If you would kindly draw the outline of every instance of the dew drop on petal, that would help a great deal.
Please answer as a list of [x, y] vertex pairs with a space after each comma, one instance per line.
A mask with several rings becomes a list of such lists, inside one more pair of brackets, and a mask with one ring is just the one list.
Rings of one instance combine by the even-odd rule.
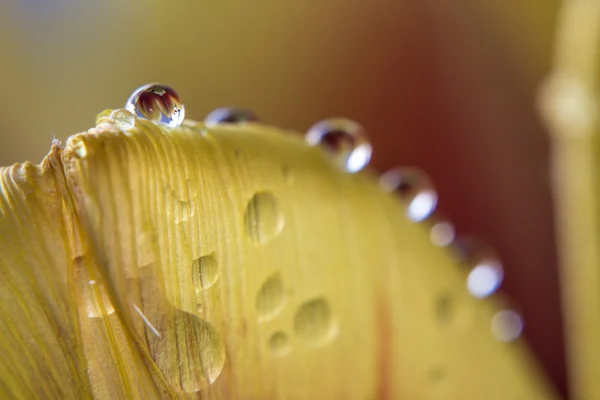
[[522, 334], [524, 327], [524, 322], [522, 316], [514, 310], [501, 310], [494, 315], [491, 321], [491, 331], [500, 341], [509, 342], [516, 340]]
[[213, 111], [205, 118], [204, 122], [206, 126], [213, 126], [221, 124], [238, 124], [248, 122], [254, 122], [259, 121], [257, 117], [251, 110], [229, 107], [222, 107], [224, 108], [219, 108]]
[[489, 296], [498, 290], [504, 278], [504, 271], [501, 263], [498, 257], [492, 249], [483, 242], [473, 238], [459, 238], [455, 244], [455, 248], [458, 252], [460, 260], [471, 268], [467, 278], [466, 286], [471, 295], [477, 298], [484, 298]]
[[455, 229], [453, 224], [447, 221], [443, 220], [439, 220], [431, 227], [430, 234], [430, 238], [433, 244], [440, 247], [445, 247], [452, 243], [455, 237]]
[[407, 207], [407, 214], [410, 220], [417, 222], [422, 221], [430, 216], [435, 209], [438, 200], [438, 196], [428, 176], [421, 170], [414, 168], [393, 168], [382, 175], [380, 181], [383, 188], [388, 191], [396, 192]]
[[372, 152], [372, 147], [368, 140], [367, 135], [363, 127], [353, 121], [342, 118], [332, 118], [320, 122], [312, 126], [308, 131], [305, 136], [306, 141], [313, 146], [321, 146], [330, 154], [338, 165], [346, 171], [350, 173], [354, 173], [360, 171], [369, 163]]
[[176, 92], [168, 86], [154, 83], [142, 86], [133, 93], [127, 101], [125, 108], [140, 118], [148, 119], [154, 122], [166, 124], [171, 127], [178, 127], [184, 119], [185, 113], [185, 108]]
[[116, 125], [125, 130], [134, 127], [135, 123], [135, 115], [130, 111], [126, 109], [117, 109], [110, 114], [110, 118], [114, 119]]

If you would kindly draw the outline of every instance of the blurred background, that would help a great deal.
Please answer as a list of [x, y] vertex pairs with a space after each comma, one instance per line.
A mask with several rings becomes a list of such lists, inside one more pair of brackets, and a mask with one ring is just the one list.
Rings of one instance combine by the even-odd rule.
[[525, 334], [556, 386], [564, 393], [566, 384], [549, 172], [549, 139], [536, 108], [536, 92], [550, 65], [558, 2], [553, 0], [455, 0], [451, 2], [419, 0], [315, 0], [291, 1], [271, 0], [167, 1], [145, 0], [86, 2], [75, 0], [4, 0], [0, 5], [0, 73], [4, 95], [0, 97], [0, 166], [26, 160], [39, 162], [48, 151], [53, 137], [63, 140], [94, 125], [96, 114], [104, 109], [122, 107], [130, 93], [141, 84], [158, 81], [176, 88], [186, 105], [186, 117], [198, 120], [219, 106], [251, 107], [266, 123], [303, 131], [321, 118], [344, 115], [366, 126], [374, 146], [373, 166], [382, 171], [396, 165], [417, 165], [433, 177], [440, 194], [440, 206], [462, 234], [474, 234], [487, 240], [499, 253], [507, 270], [503, 289], [520, 307], [526, 322]]

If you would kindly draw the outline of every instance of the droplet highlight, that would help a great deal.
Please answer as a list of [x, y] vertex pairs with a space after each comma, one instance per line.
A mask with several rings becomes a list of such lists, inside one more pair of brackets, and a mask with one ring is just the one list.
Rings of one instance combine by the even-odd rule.
[[299, 306], [295, 314], [294, 321], [294, 330], [297, 337], [303, 339], [308, 345], [320, 345], [330, 341], [337, 335], [337, 326], [329, 302], [325, 299], [322, 297], [306, 301]]
[[220, 275], [220, 271], [215, 253], [212, 253], [208, 255], [200, 257], [192, 261], [192, 278], [197, 292], [211, 288], [218, 280]]
[[139, 118], [143, 118], [155, 122], [165, 124], [171, 127], [178, 127], [182, 122], [185, 116], [185, 108], [176, 92], [168, 86], [154, 83], [142, 86], [135, 91], [127, 101], [125, 108]]
[[520, 314], [512, 310], [501, 310], [494, 315], [491, 321], [491, 330], [495, 337], [504, 342], [510, 342], [515, 340], [521, 336], [524, 328], [524, 321]]
[[274, 356], [280, 357], [284, 356], [289, 353], [291, 349], [289, 337], [285, 332], [279, 331], [274, 333], [273, 333], [269, 339], [268, 346]]
[[467, 280], [466, 285], [470, 294], [477, 298], [486, 298], [498, 290], [504, 278], [504, 271], [501, 262], [493, 250], [483, 242], [477, 239], [471, 238], [461, 238], [456, 241], [455, 247], [458, 251], [460, 260], [471, 268]]
[[249, 122], [257, 122], [258, 120], [257, 116], [251, 110], [238, 108], [228, 107], [223, 107], [213, 111], [205, 118], [204, 123], [207, 126], [213, 126], [221, 124], [237, 124]]
[[249, 202], [246, 208], [244, 219], [245, 230], [250, 239], [258, 243], [265, 244], [272, 240], [280, 234], [284, 226], [284, 218], [276, 198], [271, 192], [266, 191], [256, 193]]
[[468, 275], [467, 282], [467, 287], [469, 291], [474, 297], [481, 298], [487, 297], [496, 291], [499, 287], [503, 279], [503, 270], [498, 260], [492, 259], [484, 259], [475, 266]]
[[312, 146], [321, 146], [332, 156], [334, 160], [341, 168], [350, 173], [355, 173], [361, 170], [369, 163], [372, 153], [372, 148], [364, 128], [355, 122], [344, 118], [332, 118], [320, 122], [312, 126], [308, 131], [305, 136], [306, 141]]
[[257, 293], [256, 302], [257, 318], [259, 322], [264, 322], [274, 319], [283, 309], [286, 302], [286, 294], [282, 278], [280, 273], [275, 273], [268, 278], [261, 286]]
[[407, 215], [409, 219], [415, 222], [419, 222], [429, 217], [435, 209], [438, 200], [438, 196], [429, 177], [421, 170], [414, 168], [395, 168], [388, 171], [381, 176], [380, 181], [383, 188], [388, 191], [397, 193], [402, 201], [407, 205]]

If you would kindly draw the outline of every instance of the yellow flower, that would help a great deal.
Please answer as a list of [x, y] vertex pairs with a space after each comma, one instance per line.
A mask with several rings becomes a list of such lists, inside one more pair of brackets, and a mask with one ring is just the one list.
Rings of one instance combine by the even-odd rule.
[[429, 238], [430, 222], [413, 223], [406, 216], [405, 206], [392, 194], [382, 190], [369, 171], [349, 175], [338, 168], [321, 149], [308, 146], [299, 136], [255, 123], [207, 127], [189, 120], [177, 129], [107, 111], [100, 115], [97, 127], [69, 139], [63, 149], [56, 143], [40, 166], [27, 163], [0, 170], [0, 391], [7, 398], [33, 399], [126, 398], [144, 399], [178, 397], [226, 399], [438, 398], [449, 399], [551, 399], [555, 396], [523, 342], [499, 342], [489, 330], [492, 318], [505, 301], [499, 296], [481, 301], [470, 297], [464, 283], [468, 272], [443, 248], [432, 245]]

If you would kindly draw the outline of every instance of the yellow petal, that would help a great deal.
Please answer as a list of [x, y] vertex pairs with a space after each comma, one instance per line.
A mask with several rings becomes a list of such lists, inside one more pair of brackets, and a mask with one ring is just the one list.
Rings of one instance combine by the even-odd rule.
[[[406, 208], [392, 195], [382, 190], [370, 172], [349, 175], [340, 171], [320, 149], [307, 146], [299, 135], [256, 124], [208, 127], [189, 121], [173, 130], [136, 118], [134, 127], [124, 130], [105, 113], [96, 129], [71, 137], [64, 151], [55, 148], [41, 169], [32, 166], [12, 190], [3, 180], [0, 246], [14, 257], [1, 256], [2, 296], [13, 299], [2, 303], [0, 339], [18, 370], [0, 366], [0, 382], [18, 398], [46, 392], [45, 398], [160, 398], [179, 394], [214, 399], [324, 398], [554, 399], [555, 395], [523, 342], [501, 343], [490, 332], [491, 318], [504, 303], [500, 296], [484, 301], [472, 299], [465, 288], [466, 271], [443, 249], [430, 244], [428, 224], [414, 224], [406, 218]], [[35, 340], [15, 342], [23, 334], [35, 334]], [[61, 336], [46, 320], [61, 322]], [[42, 243], [49, 250], [39, 252]]]

